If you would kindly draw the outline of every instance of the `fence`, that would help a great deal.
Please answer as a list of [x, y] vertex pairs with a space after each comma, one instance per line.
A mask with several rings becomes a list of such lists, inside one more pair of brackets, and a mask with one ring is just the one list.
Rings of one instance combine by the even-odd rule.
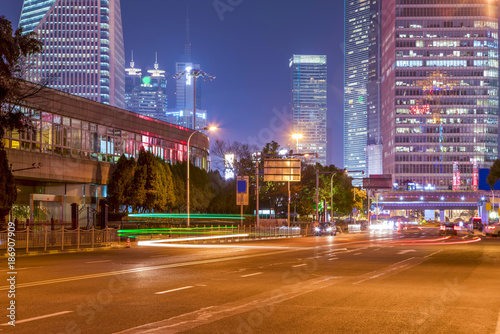
[[96, 229], [84, 230], [80, 229], [72, 230], [68, 230], [63, 228], [59, 230], [52, 230], [45, 226], [34, 230], [32, 227], [25, 230], [16, 231], [14, 236], [8, 240], [8, 231], [0, 232], [0, 250], [7, 249], [8, 241], [15, 239], [15, 249], [25, 249], [27, 253], [31, 249], [44, 249], [45, 252], [48, 249], [57, 249], [74, 248], [78, 249], [83, 248], [89, 248], [109, 246], [114, 242], [118, 241], [117, 234], [117, 230], [108, 228], [104, 230]]

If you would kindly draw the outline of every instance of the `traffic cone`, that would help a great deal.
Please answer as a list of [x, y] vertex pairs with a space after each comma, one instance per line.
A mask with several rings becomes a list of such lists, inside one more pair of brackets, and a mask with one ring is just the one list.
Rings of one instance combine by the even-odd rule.
[[126, 248], [131, 248], [130, 237], [127, 238]]

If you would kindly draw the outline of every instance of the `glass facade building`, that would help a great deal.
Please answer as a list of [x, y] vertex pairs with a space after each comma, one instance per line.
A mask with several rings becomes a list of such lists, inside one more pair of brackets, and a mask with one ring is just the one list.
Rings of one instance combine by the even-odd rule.
[[[370, 0], [345, 0], [345, 33], [344, 37], [345, 55], [344, 94], [344, 167], [350, 170], [366, 171], [366, 161], [367, 129], [368, 128], [367, 113], [368, 94], [367, 90], [369, 63], [370, 54], [371, 2]], [[349, 175], [356, 178], [362, 177], [362, 173], [353, 173]]]
[[420, 187], [452, 190], [455, 164], [455, 181], [460, 182], [457, 187], [462, 190], [474, 188], [476, 168], [489, 168], [498, 155], [498, 0], [388, 0], [382, 2], [382, 66], [381, 71], [382, 93], [382, 111], [383, 161], [384, 174], [393, 174], [393, 181], [401, 186], [411, 181]]
[[120, 0], [24, 0], [19, 26], [26, 32], [35, 32], [44, 45], [43, 52], [32, 59], [32, 64], [26, 76], [27, 80], [39, 83], [44, 83], [53, 88], [99, 102], [125, 108], [125, 63], [120, 4]]
[[148, 70], [149, 76], [142, 76], [142, 70], [134, 67], [135, 63], [131, 60], [130, 67], [126, 69], [126, 88], [125, 93], [126, 109], [139, 114], [161, 120], [166, 122], [167, 102], [167, 81], [164, 75], [165, 71], [159, 69], [159, 64], [155, 60], [154, 70]]
[[327, 166], [327, 60], [326, 55], [293, 55], [289, 62], [291, 81], [291, 106], [293, 118], [293, 133], [299, 133], [303, 135], [298, 144], [298, 153], [306, 153], [314, 152], [318, 154], [318, 159], [310, 158], [312, 163], [318, 162], [324, 166]]

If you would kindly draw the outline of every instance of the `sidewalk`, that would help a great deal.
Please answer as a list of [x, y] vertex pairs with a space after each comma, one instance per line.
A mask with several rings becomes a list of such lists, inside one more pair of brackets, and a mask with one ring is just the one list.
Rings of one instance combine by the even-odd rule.
[[[125, 248], [125, 243], [114, 243], [109, 246], [98, 247], [90, 248], [92, 247], [76, 249], [78, 248], [69, 248], [61, 250], [62, 249], [51, 249], [53, 250], [48, 249], [47, 251], [34, 249], [31, 251], [26, 252], [24, 249], [20, 251], [16, 250], [16, 257], [34, 256], [41, 255], [60, 254], [64, 254], [82, 252], [90, 252], [104, 250], [118, 249]], [[8, 252], [0, 253], [0, 258], [9, 257]]]

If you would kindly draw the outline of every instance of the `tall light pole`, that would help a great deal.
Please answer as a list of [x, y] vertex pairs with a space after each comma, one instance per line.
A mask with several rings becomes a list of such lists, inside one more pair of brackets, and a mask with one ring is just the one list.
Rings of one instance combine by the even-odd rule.
[[192, 128], [196, 131], [196, 87], [197, 79], [201, 77], [205, 81], [209, 80], [211, 81], [216, 78], [215, 77], [199, 69], [194, 69], [190, 67], [189, 67], [184, 71], [180, 72], [174, 75], [174, 79], [178, 80], [184, 76], [188, 77], [186, 79], [190, 81], [191, 77], [193, 80], [193, 85], [194, 83], [193, 90], [194, 94], [193, 101], [193, 124]]
[[190, 181], [189, 183], [190, 177], [190, 141], [192, 137], [194, 134], [203, 130], [214, 130], [218, 128], [214, 126], [210, 126], [212, 127], [204, 127], [204, 128], [193, 131], [189, 137], [187, 143], [187, 177], [186, 184], [187, 190], [186, 194], [187, 200], [186, 199], [187, 207], [187, 227], [191, 226], [190, 225], [190, 202], [189, 187]]
[[[290, 181], [288, 181], [288, 207], [287, 222], [289, 228], [290, 226], [290, 206], [291, 198]], [[303, 135], [299, 133], [294, 133], [293, 135], [292, 133], [292, 138], [296, 139], [296, 152], [298, 155], [299, 145], [299, 139], [303, 138]]]

